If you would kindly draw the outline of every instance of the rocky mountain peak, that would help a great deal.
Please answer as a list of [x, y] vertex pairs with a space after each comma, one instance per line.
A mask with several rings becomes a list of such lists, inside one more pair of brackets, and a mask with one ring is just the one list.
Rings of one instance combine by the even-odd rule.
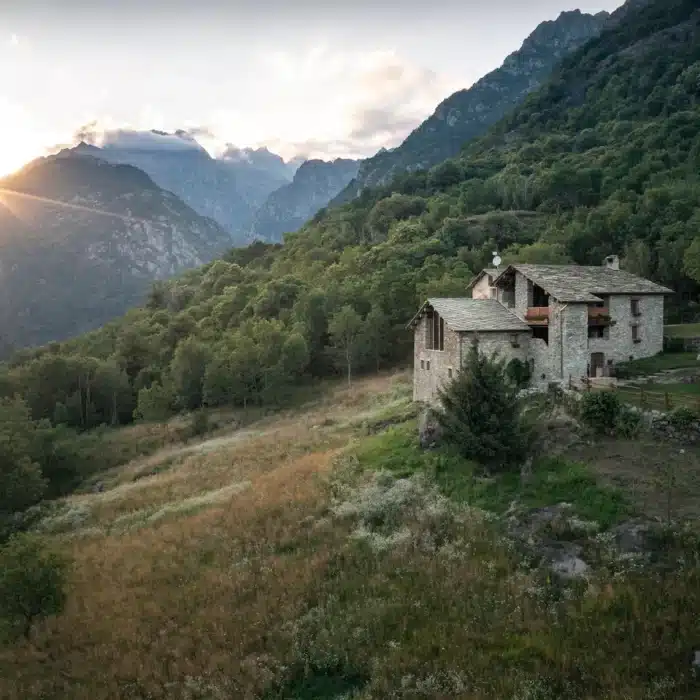
[[358, 175], [333, 203], [341, 203], [353, 199], [365, 188], [386, 184], [399, 172], [431, 167], [458, 154], [465, 143], [480, 135], [521, 102], [547, 79], [557, 64], [567, 55], [601, 32], [610, 16], [604, 12], [593, 15], [575, 10], [561, 13], [558, 18], [541, 23], [525, 40], [520, 48], [506, 58], [501, 66], [478, 81], [471, 87], [456, 92], [441, 103], [432, 115], [411, 133], [401, 145], [389, 151], [380, 152], [363, 162]]

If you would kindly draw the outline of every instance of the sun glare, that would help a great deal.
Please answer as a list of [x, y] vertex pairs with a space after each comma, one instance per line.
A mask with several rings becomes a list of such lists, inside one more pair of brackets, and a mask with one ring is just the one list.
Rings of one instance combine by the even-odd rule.
[[39, 134], [32, 128], [27, 115], [20, 109], [8, 103], [0, 96], [0, 176], [5, 176], [14, 172], [31, 160], [42, 154], [44, 144], [43, 144]]

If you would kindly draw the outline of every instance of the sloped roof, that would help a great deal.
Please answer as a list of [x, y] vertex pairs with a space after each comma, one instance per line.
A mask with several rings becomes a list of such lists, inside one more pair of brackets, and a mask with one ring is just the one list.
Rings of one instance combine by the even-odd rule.
[[410, 323], [409, 327], [414, 326], [428, 307], [433, 308], [444, 320], [448, 327], [457, 332], [482, 331], [529, 331], [530, 327], [498, 301], [493, 299], [449, 298], [433, 298], [426, 301]]
[[471, 281], [467, 287], [468, 290], [473, 288], [474, 285], [486, 274], [494, 278], [498, 276], [500, 271], [495, 268], [486, 268], [477, 274]]
[[620, 294], [672, 294], [672, 290], [623, 270], [617, 270], [602, 266], [548, 265], [515, 264], [508, 267], [498, 276], [495, 285], [515, 269], [560, 302], [595, 302], [601, 300], [595, 295]]

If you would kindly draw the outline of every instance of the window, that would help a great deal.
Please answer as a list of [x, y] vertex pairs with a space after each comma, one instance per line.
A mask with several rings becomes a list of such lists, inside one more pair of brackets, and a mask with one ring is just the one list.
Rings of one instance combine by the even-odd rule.
[[444, 351], [444, 320], [435, 310], [426, 314], [426, 348], [429, 350], [435, 350]]
[[425, 362], [426, 361], [422, 360], [420, 362], [421, 369], [425, 369]]
[[631, 313], [633, 317], [637, 317], [641, 316], [641, 312], [640, 301], [639, 299], [631, 299]]
[[426, 361], [426, 369], [429, 370], [430, 370], [430, 361]]
[[632, 335], [632, 339], [634, 343], [640, 343], [641, 339], [639, 335], [639, 326], [637, 325], [632, 325], [631, 328]]
[[512, 347], [517, 348], [519, 347], [518, 333], [514, 333], [510, 335], [510, 340]]
[[588, 328], [588, 339], [605, 339], [609, 338], [609, 331], [608, 327], [604, 326], [593, 326]]
[[442, 351], [444, 350], [444, 319], [436, 312], [433, 313], [433, 344], [432, 349]]
[[448, 369], [448, 378], [450, 378], [450, 380], [453, 376], [453, 371], [451, 367], [449, 368]]

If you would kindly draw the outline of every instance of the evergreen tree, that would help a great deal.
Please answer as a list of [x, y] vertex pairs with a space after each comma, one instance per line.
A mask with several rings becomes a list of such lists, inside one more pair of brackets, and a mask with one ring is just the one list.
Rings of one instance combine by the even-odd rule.
[[526, 457], [528, 449], [527, 432], [522, 421], [520, 403], [517, 397], [517, 387], [508, 379], [505, 362], [497, 357], [489, 357], [479, 352], [478, 341], [473, 341], [461, 372], [439, 394], [440, 406], [434, 412], [446, 443], [452, 445], [466, 458], [476, 460], [490, 469], [501, 470], [513, 467]]

